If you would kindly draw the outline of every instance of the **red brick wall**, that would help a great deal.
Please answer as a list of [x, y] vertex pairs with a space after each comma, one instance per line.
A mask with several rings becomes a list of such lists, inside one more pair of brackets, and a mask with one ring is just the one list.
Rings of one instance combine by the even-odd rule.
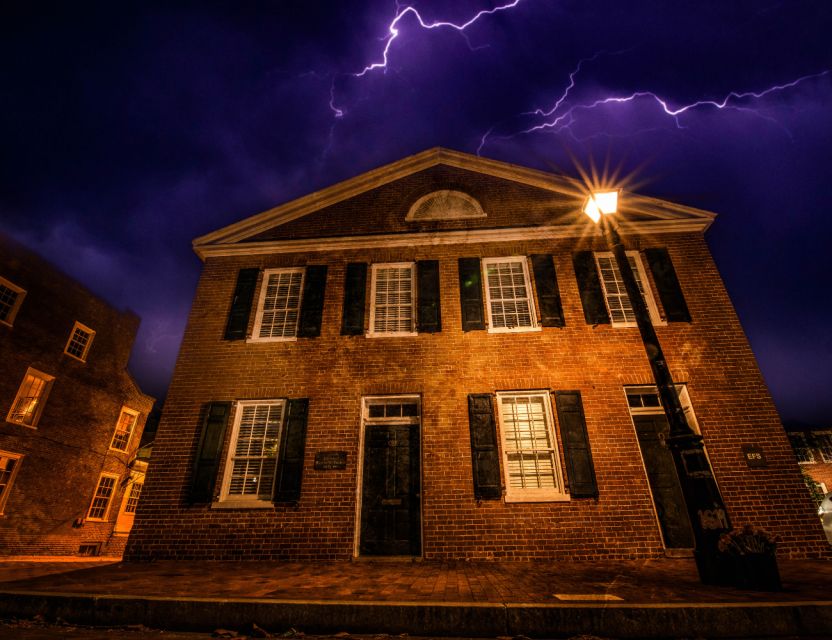
[[[427, 558], [564, 559], [639, 558], [661, 555], [663, 549], [636, 438], [622, 386], [651, 383], [652, 378], [637, 329], [586, 325], [572, 265], [572, 252], [590, 245], [574, 240], [559, 240], [207, 259], [200, 281], [154, 447], [153, 458], [127, 551], [128, 559], [177, 558], [233, 559], [237, 558], [346, 559], [353, 555], [361, 397], [366, 395], [404, 393], [422, 394], [423, 555]], [[829, 552], [774, 406], [701, 234], [655, 236], [636, 248], [668, 246], [694, 320], [657, 328], [675, 380], [686, 383], [719, 484], [735, 526], [754, 523], [783, 536], [782, 555], [813, 558]], [[550, 503], [476, 502], [473, 493], [466, 395], [525, 389], [581, 390], [600, 494], [599, 498]], [[185, 504], [202, 412], [209, 401], [310, 397], [302, 497], [296, 506], [279, 505], [263, 510], [221, 510]], [[518, 335], [461, 331], [457, 261], [458, 256], [508, 256], [553, 253], [567, 326]], [[366, 338], [340, 336], [345, 264], [353, 261], [386, 262], [431, 259], [440, 260], [442, 332], [411, 337]], [[321, 337], [293, 342], [249, 343], [222, 339], [237, 272], [242, 267], [267, 268], [326, 263], [329, 267]], [[346, 450], [348, 467], [342, 471], [317, 471], [312, 467], [316, 451]], [[764, 447], [769, 467], [751, 470], [744, 462], [741, 447], [747, 443]]]
[[[28, 291], [12, 327], [0, 326], [0, 450], [24, 455], [0, 519], [0, 555], [67, 555], [77, 553], [80, 545], [101, 543], [103, 553], [119, 555], [125, 539], [112, 538], [112, 530], [125, 487], [117, 486], [107, 522], [88, 522], [79, 527], [72, 524], [85, 516], [101, 472], [113, 472], [125, 479], [128, 462], [138, 444], [146, 417], [154, 400], [142, 393], [125, 369], [139, 321], [134, 314], [115, 310], [43, 260], [0, 235], [0, 275]], [[40, 419], [34, 429], [5, 421], [28, 366], [55, 377]], [[141, 412], [126, 454], [108, 449], [123, 404]], [[62, 354], [76, 319], [96, 331], [85, 363]]]

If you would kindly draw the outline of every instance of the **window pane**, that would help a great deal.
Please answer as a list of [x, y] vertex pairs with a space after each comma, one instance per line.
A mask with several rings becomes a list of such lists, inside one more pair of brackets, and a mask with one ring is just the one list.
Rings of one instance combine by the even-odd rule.
[[75, 326], [66, 348], [66, 353], [74, 356], [80, 359], [85, 359], [88, 346], [93, 334], [77, 326]]
[[380, 333], [405, 332], [413, 332], [413, 267], [408, 265], [399, 267], [376, 267], [375, 272], [375, 290], [373, 302], [373, 332]]
[[92, 519], [103, 519], [106, 515], [115, 485], [115, 478], [107, 476], [102, 476], [99, 481], [92, 503], [89, 510], [88, 517]]
[[5, 502], [11, 489], [12, 476], [19, 459], [4, 455], [0, 455], [0, 513], [2, 513]]
[[133, 428], [137, 420], [137, 416], [126, 411], [122, 411], [118, 420], [112, 443], [110, 448], [126, 451], [129, 443]]
[[135, 513], [140, 495], [144, 484], [135, 481], [132, 486], [131, 491], [126, 503], [124, 511], [127, 513]]
[[529, 291], [525, 276], [522, 260], [508, 260], [510, 261], [488, 263], [486, 267], [486, 275], [490, 306], [491, 324], [493, 328], [506, 328], [529, 327], [533, 326], [529, 296]]
[[0, 321], [5, 321], [10, 317], [19, 293], [0, 283]]
[[[608, 255], [597, 255], [597, 262], [600, 276], [606, 296], [607, 303], [612, 322], [615, 324], [636, 322], [635, 315], [614, 256]], [[645, 294], [635, 257], [628, 255], [628, 259], [635, 279], [642, 296]]]
[[9, 417], [13, 421], [28, 425], [33, 425], [37, 414], [38, 407], [46, 389], [47, 380], [31, 373], [27, 373], [19, 390], [14, 406], [11, 411]]
[[503, 440], [509, 487], [517, 489], [553, 489], [558, 488], [555, 456], [556, 452], [554, 438], [544, 404], [546, 398], [541, 395], [501, 396], [500, 406], [503, 430]]
[[301, 287], [303, 272], [299, 271], [283, 271], [269, 274], [266, 284], [266, 291], [263, 304], [259, 334], [259, 338], [292, 337], [296, 335], [299, 314]]
[[231, 475], [228, 492], [229, 496], [247, 497], [266, 500], [270, 499], [275, 472], [279, 436], [283, 407], [283, 403], [271, 403], [243, 406], [236, 442], [234, 443], [231, 464]]

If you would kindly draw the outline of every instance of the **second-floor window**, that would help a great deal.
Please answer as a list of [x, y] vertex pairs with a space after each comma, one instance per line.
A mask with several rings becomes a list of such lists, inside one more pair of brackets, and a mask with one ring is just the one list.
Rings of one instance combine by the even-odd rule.
[[799, 463], [813, 463], [815, 460], [812, 451], [807, 442], [806, 436], [801, 433], [787, 434]]
[[95, 334], [95, 331], [83, 324], [76, 321], [71, 332], [65, 348], [65, 353], [83, 362], [85, 362]]
[[287, 268], [265, 270], [254, 328], [253, 340], [275, 340], [292, 339], [296, 338], [300, 311], [304, 272], [304, 268]]
[[53, 381], [54, 377], [29, 367], [21, 384], [11, 408], [7, 416], [7, 420], [14, 423], [32, 427], [37, 425]]
[[118, 420], [110, 448], [121, 451], [127, 451], [128, 446], [138, 417], [138, 412], [123, 406]]
[[[612, 325], [622, 327], [637, 326], [635, 314], [613, 254], [605, 252], [595, 253], [596, 262], [608, 310]], [[655, 324], [661, 324], [661, 319], [649, 286], [645, 287], [647, 281], [643, 266], [638, 252], [626, 252], [637, 284], [648, 310], [651, 320]]]
[[101, 474], [97, 485], [96, 490], [89, 508], [87, 516], [89, 520], [98, 520], [102, 521], [107, 519], [118, 476], [107, 474]]
[[0, 323], [11, 326], [26, 294], [26, 291], [4, 278], [0, 276]]
[[4, 513], [6, 504], [18, 469], [20, 464], [21, 455], [3, 451], [0, 451], [0, 515]]
[[510, 258], [487, 258], [482, 261], [485, 278], [486, 308], [487, 312], [489, 331], [494, 332], [525, 331], [536, 327], [535, 313], [527, 264], [525, 257], [512, 257]]
[[370, 335], [412, 335], [416, 332], [415, 321], [416, 280], [414, 263], [393, 263], [391, 264], [373, 264], [372, 269], [372, 278], [370, 324]]

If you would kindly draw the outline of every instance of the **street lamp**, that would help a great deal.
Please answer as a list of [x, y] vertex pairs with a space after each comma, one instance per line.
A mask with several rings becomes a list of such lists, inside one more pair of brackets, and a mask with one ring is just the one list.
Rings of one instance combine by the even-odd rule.
[[695, 545], [694, 555], [701, 582], [708, 584], [726, 584], [730, 568], [720, 561], [718, 546], [719, 537], [731, 528], [726, 509], [703, 448], [702, 437], [694, 432], [688, 424], [660, 344], [622, 243], [615, 214], [618, 210], [619, 190], [594, 192], [588, 197], [583, 212], [600, 226], [609, 249], [613, 254], [631, 304], [670, 430], [666, 443], [670, 449], [694, 535]]

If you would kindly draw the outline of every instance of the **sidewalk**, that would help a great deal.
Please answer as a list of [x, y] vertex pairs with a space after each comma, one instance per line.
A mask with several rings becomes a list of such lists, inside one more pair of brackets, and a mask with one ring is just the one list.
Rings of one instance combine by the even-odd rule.
[[784, 590], [774, 594], [700, 585], [692, 559], [656, 559], [642, 561], [598, 563], [436, 562], [371, 562], [292, 563], [272, 562], [160, 562], [144, 564], [93, 562], [0, 562], [0, 617], [44, 615], [87, 624], [143, 624], [160, 628], [204, 630], [255, 623], [271, 630], [375, 632], [475, 636], [519, 635], [552, 637], [586, 633], [609, 637], [750, 637], [768, 635], [832, 634], [832, 561], [780, 561]]

